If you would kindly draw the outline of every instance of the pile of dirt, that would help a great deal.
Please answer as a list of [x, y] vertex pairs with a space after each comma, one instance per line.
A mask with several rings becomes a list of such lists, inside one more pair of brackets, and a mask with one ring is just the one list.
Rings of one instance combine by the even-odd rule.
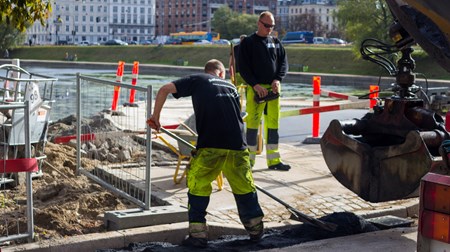
[[[50, 125], [48, 132], [49, 142], [46, 143], [44, 150], [46, 157], [41, 164], [42, 176], [34, 178], [32, 182], [33, 191], [34, 219], [36, 240], [47, 239], [57, 239], [69, 236], [105, 232], [104, 222], [101, 217], [106, 211], [136, 208], [137, 206], [130, 202], [111, 193], [93, 181], [82, 175], [76, 176], [76, 148], [69, 144], [56, 144], [51, 141], [57, 136], [74, 134], [74, 118], [67, 118]], [[27, 229], [26, 220], [26, 188], [24, 183], [17, 185], [8, 184], [0, 185], [0, 213], [2, 217], [0, 221], [0, 236], [17, 234], [17, 228], [23, 234]], [[163, 149], [152, 148], [152, 158], [154, 162], [171, 160], [175, 161], [177, 157]], [[120, 144], [124, 137], [119, 134], [114, 138], [114, 133], [109, 139]], [[82, 158], [83, 165], [89, 166], [90, 159]], [[16, 241], [12, 243], [21, 243], [21, 241]], [[92, 124], [99, 123], [93, 120]], [[110, 127], [108, 130], [117, 130]]]

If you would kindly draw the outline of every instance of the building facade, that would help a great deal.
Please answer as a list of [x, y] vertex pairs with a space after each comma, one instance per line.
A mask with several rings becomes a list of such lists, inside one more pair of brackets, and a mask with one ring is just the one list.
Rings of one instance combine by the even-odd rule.
[[111, 39], [120, 39], [124, 41], [137, 41], [149, 39], [155, 37], [155, 0], [60, 0], [56, 1], [52, 1], [52, 12], [47, 24], [43, 26], [39, 23], [35, 23], [31, 28], [26, 31], [30, 42], [37, 44], [77, 44], [83, 41], [87, 41], [91, 43], [103, 43]]
[[280, 27], [286, 31], [290, 31], [290, 27], [292, 26], [292, 22], [295, 22], [297, 17], [301, 15], [307, 14], [315, 16], [317, 21], [323, 26], [328, 33], [337, 29], [337, 21], [333, 13], [337, 11], [337, 5], [336, 0], [279, 0], [277, 3], [277, 21]]
[[215, 30], [211, 25], [211, 20], [216, 10], [225, 5], [234, 11], [241, 13], [254, 14], [258, 14], [264, 11], [269, 10], [275, 13], [276, 9], [276, 0], [192, 0], [156, 0], [156, 35], [158, 36], [178, 32], [206, 31], [210, 32]]
[[51, 16], [45, 26], [37, 22], [26, 32], [30, 43], [37, 44], [78, 44], [84, 41], [101, 44], [111, 39], [120, 39], [124, 41], [141, 41], [153, 39], [159, 36], [166, 36], [173, 32], [214, 31], [214, 27], [211, 27], [211, 20], [216, 10], [225, 5], [236, 12], [250, 14], [257, 14], [268, 10], [275, 14], [277, 31], [289, 31], [289, 24], [296, 16], [306, 13], [316, 14], [321, 23], [331, 30], [335, 28], [336, 21], [332, 13], [337, 10], [336, 1], [324, 0], [57, 0], [52, 0], [52, 11]]

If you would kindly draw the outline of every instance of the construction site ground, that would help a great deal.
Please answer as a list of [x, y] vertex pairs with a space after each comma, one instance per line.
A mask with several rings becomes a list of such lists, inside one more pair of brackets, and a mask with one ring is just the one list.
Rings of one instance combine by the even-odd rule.
[[[305, 138], [310, 138], [303, 128], [312, 123], [309, 116], [297, 116], [282, 119], [280, 133], [280, 151], [283, 161], [291, 165], [291, 170], [287, 171], [268, 170], [264, 150], [257, 158], [253, 173], [255, 183], [302, 213], [318, 218], [338, 212], [350, 212], [365, 218], [377, 217], [390, 215], [414, 219], [418, 212], [418, 199], [414, 198], [380, 203], [373, 203], [365, 201], [343, 186], [333, 177], [326, 165], [317, 139], [312, 139], [315, 144], [304, 144]], [[116, 249], [123, 248], [134, 242], [166, 242], [178, 245], [187, 233], [188, 222], [171, 223], [167, 219], [167, 224], [67, 237], [63, 239], [53, 239], [14, 246], [1, 247], [0, 251], [93, 251], [101, 249]], [[378, 251], [382, 249], [386, 251], [415, 251], [417, 228], [413, 226], [361, 234], [345, 237], [308, 242], [288, 247], [272, 249], [276, 251]], [[213, 183], [213, 191], [208, 209], [207, 221], [210, 227], [210, 241], [225, 235], [245, 235], [245, 231], [240, 223], [233, 195], [225, 177], [223, 189], [219, 191], [216, 182]], [[151, 168], [152, 195], [172, 204], [187, 207], [187, 189], [184, 180], [177, 185], [173, 182], [174, 166], [155, 166]], [[265, 214], [264, 221], [266, 229], [285, 229], [294, 227], [303, 223], [291, 219], [291, 214], [286, 208], [259, 191], [258, 198]], [[173, 118], [167, 117], [167, 124], [186, 119], [191, 109], [188, 101], [170, 101], [163, 112]], [[283, 109], [292, 109], [309, 106], [313, 101], [292, 99], [282, 101]], [[326, 129], [328, 119], [348, 116], [337, 111], [323, 114], [321, 133]], [[338, 118], [343, 119], [359, 118], [368, 111], [363, 109], [348, 111], [350, 118]]]

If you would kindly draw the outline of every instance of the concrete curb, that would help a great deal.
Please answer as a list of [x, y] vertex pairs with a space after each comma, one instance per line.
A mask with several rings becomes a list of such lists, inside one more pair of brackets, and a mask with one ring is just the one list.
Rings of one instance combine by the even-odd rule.
[[383, 216], [390, 215], [396, 216], [402, 218], [408, 218], [417, 217], [419, 212], [419, 203], [417, 198], [417, 202], [408, 202], [403, 205], [399, 206], [393, 206], [392, 208], [386, 209], [376, 210], [363, 213], [355, 213], [365, 219]]

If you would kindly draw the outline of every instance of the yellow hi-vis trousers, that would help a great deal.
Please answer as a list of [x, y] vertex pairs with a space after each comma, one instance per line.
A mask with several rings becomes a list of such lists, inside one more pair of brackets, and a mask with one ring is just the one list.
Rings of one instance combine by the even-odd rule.
[[[248, 85], [247, 87], [246, 102], [246, 111], [248, 114], [246, 118], [247, 132], [246, 131], [247, 143], [249, 148], [251, 165], [254, 166], [257, 149], [257, 142], [258, 130], [261, 120], [262, 115], [264, 112], [264, 134], [266, 146], [266, 151], [267, 165], [269, 166], [279, 164], [281, 160], [279, 152], [279, 136], [278, 132], [280, 113], [280, 98], [274, 100], [257, 104], [254, 100], [255, 93], [252, 86]], [[271, 89], [271, 85], [267, 84], [260, 84], [263, 88]]]

